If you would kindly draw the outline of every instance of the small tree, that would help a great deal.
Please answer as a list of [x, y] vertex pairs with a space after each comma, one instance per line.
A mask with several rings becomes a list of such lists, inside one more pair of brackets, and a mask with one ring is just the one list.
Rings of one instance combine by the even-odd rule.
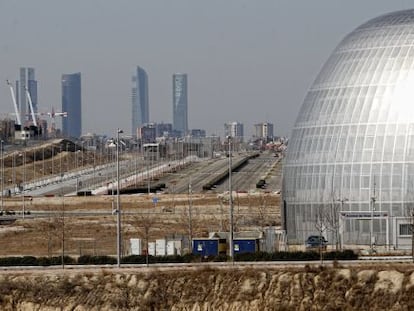
[[316, 211], [314, 226], [318, 233], [319, 237], [318, 249], [320, 257], [320, 263], [323, 264], [323, 251], [322, 249], [324, 246], [322, 242], [324, 239], [323, 233], [327, 230], [327, 225], [329, 218], [329, 211], [327, 212], [323, 205], [319, 205]]
[[150, 264], [149, 263], [149, 241], [151, 230], [154, 227], [155, 223], [155, 219], [148, 213], [143, 213], [141, 214], [133, 217], [134, 223], [137, 227], [137, 230], [140, 235], [144, 238], [146, 247], [146, 265]]

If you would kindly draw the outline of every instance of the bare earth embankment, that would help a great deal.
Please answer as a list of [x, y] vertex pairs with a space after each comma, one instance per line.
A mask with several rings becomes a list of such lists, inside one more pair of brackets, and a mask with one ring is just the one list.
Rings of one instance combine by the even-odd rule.
[[414, 310], [414, 265], [377, 266], [333, 268], [308, 267], [302, 268], [233, 268], [217, 269], [209, 268], [165, 270], [152, 269], [147, 271], [143, 269], [107, 270], [56, 271], [4, 272], [0, 275], [0, 310], [178, 310], [312, 310]]

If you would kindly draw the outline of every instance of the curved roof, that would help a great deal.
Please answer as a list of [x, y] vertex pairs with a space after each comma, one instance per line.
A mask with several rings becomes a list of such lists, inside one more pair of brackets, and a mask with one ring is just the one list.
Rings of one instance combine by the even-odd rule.
[[387, 14], [373, 19], [361, 25], [346, 36], [335, 49], [325, 64], [306, 95], [291, 136], [284, 168], [283, 196], [287, 203], [289, 214], [297, 220], [299, 226], [307, 226], [299, 221], [299, 214], [306, 214], [303, 208], [313, 209], [323, 205], [331, 205], [333, 201], [347, 199], [346, 207], [350, 210], [369, 210], [373, 195], [378, 209], [390, 211], [394, 215], [403, 215], [408, 202], [414, 203], [414, 194], [410, 191], [414, 186], [414, 9]]

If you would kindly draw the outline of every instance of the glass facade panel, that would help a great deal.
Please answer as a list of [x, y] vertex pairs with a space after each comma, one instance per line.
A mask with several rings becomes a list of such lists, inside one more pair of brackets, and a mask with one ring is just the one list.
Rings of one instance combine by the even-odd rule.
[[[293, 130], [284, 164], [283, 195], [287, 207], [286, 216], [288, 238], [300, 242], [310, 235], [315, 233], [315, 220], [308, 217], [315, 217], [318, 208], [329, 210], [333, 201], [346, 200], [347, 211], [369, 211], [374, 197], [376, 211], [383, 211], [399, 217], [404, 216], [405, 211], [403, 207], [414, 202], [414, 196], [410, 190], [414, 188], [414, 86], [414, 9], [387, 14], [374, 19], [362, 25], [345, 37], [332, 54], [315, 80], [304, 100]], [[352, 243], [369, 243], [369, 221], [345, 221], [346, 235]], [[375, 228], [378, 238], [385, 241], [385, 221], [375, 220]], [[399, 233], [397, 228], [390, 228], [390, 235]]]

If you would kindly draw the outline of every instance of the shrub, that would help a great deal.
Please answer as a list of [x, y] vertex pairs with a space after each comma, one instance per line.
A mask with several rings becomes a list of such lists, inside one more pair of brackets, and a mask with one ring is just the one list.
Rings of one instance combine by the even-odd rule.
[[[263, 252], [236, 254], [235, 257], [235, 261], [296, 261], [319, 260], [320, 258], [320, 254], [314, 251], [300, 252], [302, 251], [288, 252], [283, 251], [279, 252], [269, 253]], [[358, 256], [352, 251], [347, 250], [342, 252], [336, 251], [323, 253], [323, 259], [328, 260], [350, 260], [357, 259]]]
[[78, 264], [85, 265], [94, 265], [111, 264], [115, 264], [117, 263], [117, 259], [113, 257], [109, 256], [97, 256], [83, 255], [85, 256], [80, 256], [77, 261]]
[[37, 258], [33, 256], [23, 256], [25, 257], [20, 257], [20, 265], [23, 266], [37, 266], [38, 264]]
[[146, 256], [144, 255], [131, 255], [129, 256], [124, 257], [121, 259], [121, 263], [128, 264], [145, 264], [146, 262]]
[[51, 258], [47, 257], [40, 257], [36, 260], [38, 261], [38, 265], [41, 266], [50, 266], [51, 264]]

